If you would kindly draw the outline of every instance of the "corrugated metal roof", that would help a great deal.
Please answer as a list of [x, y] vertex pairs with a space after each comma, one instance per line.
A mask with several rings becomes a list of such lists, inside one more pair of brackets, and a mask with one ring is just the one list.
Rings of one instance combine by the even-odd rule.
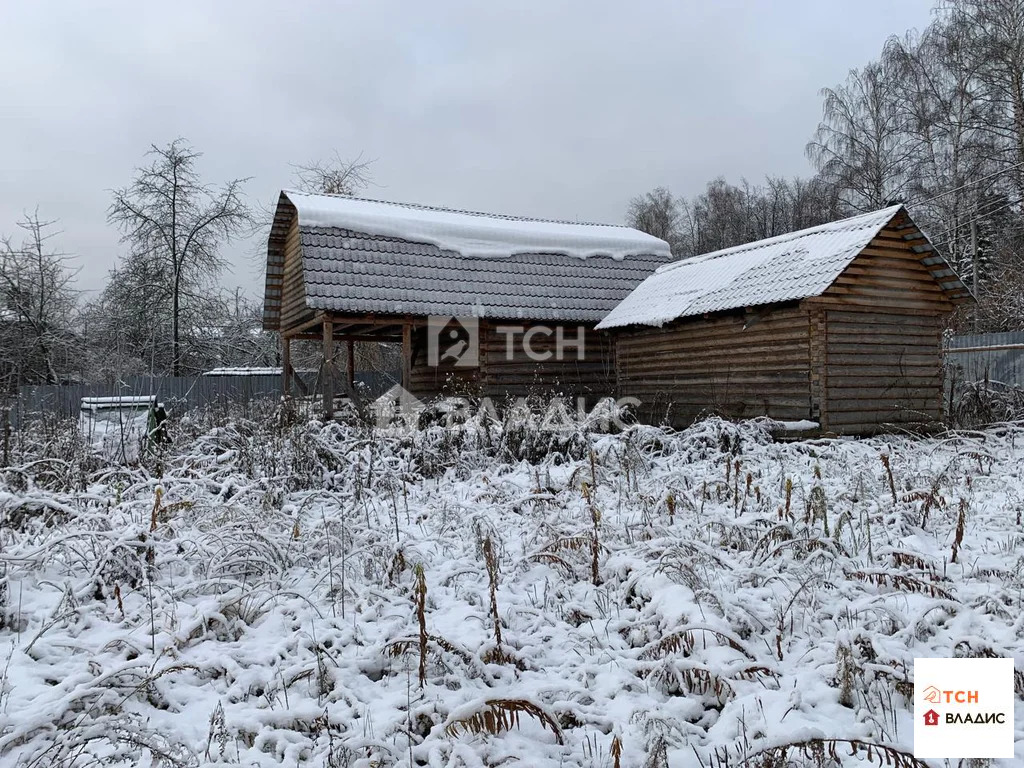
[[[634, 325], [659, 326], [680, 318], [718, 311], [796, 300], [821, 295], [865, 247], [904, 207], [896, 205], [884, 209], [835, 222], [723, 250], [663, 266], [646, 279], [596, 327], [603, 329]], [[943, 259], [937, 257], [935, 273], [952, 273]], [[966, 290], [959, 280], [954, 280], [955, 288]]]

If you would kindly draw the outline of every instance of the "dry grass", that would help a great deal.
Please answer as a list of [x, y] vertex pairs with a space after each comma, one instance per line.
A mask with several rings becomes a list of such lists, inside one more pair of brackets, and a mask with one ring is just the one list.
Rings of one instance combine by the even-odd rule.
[[[60, 699], [60, 679], [42, 689], [30, 708], [10, 689], [4, 701], [26, 725], [16, 733], [0, 722], [0, 748], [22, 752], [37, 765], [129, 765], [133, 749], [169, 766], [284, 759], [286, 751], [330, 768], [473, 764], [563, 764], [569, 768], [685, 765], [691, 751], [705, 767], [874, 764], [917, 768], [898, 729], [912, 703], [911, 663], [915, 652], [1006, 656], [1021, 652], [1008, 631], [1024, 609], [1018, 560], [1020, 495], [1010, 481], [1024, 427], [937, 439], [773, 444], [755, 427], [711, 420], [679, 435], [640, 426], [624, 435], [558, 438], [565, 452], [548, 453], [542, 436], [521, 429], [513, 438], [536, 459], [525, 465], [502, 435], [423, 432], [378, 440], [343, 425], [293, 425], [285, 438], [240, 423], [200, 434], [183, 457], [167, 456], [159, 479], [142, 467], [81, 471], [86, 462], [26, 459], [0, 474], [0, 632], [24, 633], [1, 679], [30, 679], [47, 664], [68, 665], [68, 678], [82, 681], [73, 707]], [[174, 740], [175, 708], [188, 697], [210, 721], [200, 744]], [[846, 738], [775, 741], [795, 721]], [[965, 640], [948, 617], [973, 611], [986, 617]], [[32, 594], [33, 610], [18, 608], [20, 583]], [[800, 700], [803, 685], [813, 692], [814, 706]], [[964, 488], [959, 507], [945, 497]], [[128, 705], [152, 721], [133, 720]]]
[[456, 737], [463, 733], [498, 735], [513, 728], [519, 727], [522, 716], [528, 717], [553, 733], [558, 744], [565, 744], [562, 729], [554, 718], [538, 705], [523, 699], [489, 699], [476, 711], [470, 714], [461, 716], [446, 723], [444, 731], [449, 737]]

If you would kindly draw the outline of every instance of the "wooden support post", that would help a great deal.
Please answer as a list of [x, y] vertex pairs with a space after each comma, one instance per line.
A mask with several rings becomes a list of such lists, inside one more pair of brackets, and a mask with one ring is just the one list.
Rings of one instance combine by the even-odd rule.
[[355, 392], [354, 341], [350, 339], [346, 343], [347, 383], [348, 394], [350, 398], [354, 398]]
[[822, 431], [828, 430], [828, 397], [826, 377], [827, 335], [827, 316], [825, 310], [818, 308], [813, 308], [808, 311], [809, 325], [810, 392], [811, 396], [808, 418], [818, 421]]
[[333, 351], [334, 344], [333, 339], [333, 323], [331, 319], [324, 319], [323, 324], [323, 349], [322, 354], [323, 358], [322, 369], [323, 398], [322, 405], [324, 422], [333, 420], [334, 412], [334, 400]]
[[292, 373], [291, 358], [291, 339], [286, 336], [282, 338], [282, 394], [284, 398], [289, 398], [291, 394], [291, 377]]
[[410, 390], [411, 380], [412, 341], [411, 336], [412, 327], [410, 322], [406, 321], [402, 327], [402, 387], [407, 390]]

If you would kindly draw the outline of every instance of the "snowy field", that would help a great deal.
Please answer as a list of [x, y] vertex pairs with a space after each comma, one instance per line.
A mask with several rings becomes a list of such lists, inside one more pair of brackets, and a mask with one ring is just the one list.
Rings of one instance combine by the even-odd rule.
[[[930, 439], [893, 436], [862, 441], [772, 442], [763, 425], [706, 421], [681, 434], [635, 426], [620, 434], [550, 433], [533, 426], [469, 425], [382, 436], [364, 427], [311, 423], [282, 428], [270, 419], [218, 427], [195, 420], [180, 426], [174, 449], [134, 469], [106, 466], [83, 450], [72, 434], [51, 430], [17, 443], [13, 464], [0, 475], [0, 766], [102, 765], [525, 766], [606, 767], [916, 765], [912, 752], [912, 661], [915, 656], [1017, 656], [1024, 650], [1022, 535], [1024, 424]], [[1024, 733], [1017, 727], [1017, 757], [1024, 760]]]

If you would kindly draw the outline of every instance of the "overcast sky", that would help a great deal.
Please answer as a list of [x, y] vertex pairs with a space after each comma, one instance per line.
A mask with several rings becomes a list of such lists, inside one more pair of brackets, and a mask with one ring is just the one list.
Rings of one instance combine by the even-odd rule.
[[[546, 217], [621, 222], [629, 197], [661, 184], [689, 196], [718, 174], [734, 180], [809, 173], [803, 149], [820, 116], [819, 90], [876, 55], [888, 35], [927, 25], [934, 0], [673, 0], [621, 2], [363, 2], [39, 2], [2, 1], [0, 9], [0, 233], [11, 233], [23, 210], [39, 206], [42, 217], [61, 219], [60, 247], [79, 256], [81, 289], [99, 289], [121, 250], [117, 232], [105, 223], [110, 189], [127, 183], [149, 145], [184, 136], [202, 153], [201, 170], [209, 182], [252, 176], [247, 189], [253, 201], [270, 205], [293, 178], [290, 165], [338, 153], [376, 158], [369, 197]], [[223, 282], [263, 295], [247, 242], [229, 250], [236, 269]]]

